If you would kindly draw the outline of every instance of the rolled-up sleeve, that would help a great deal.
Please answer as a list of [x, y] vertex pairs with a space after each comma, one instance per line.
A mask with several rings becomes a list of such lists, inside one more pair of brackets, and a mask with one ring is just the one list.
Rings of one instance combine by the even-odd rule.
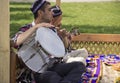
[[21, 45], [20, 46], [16, 45], [17, 40], [19, 35], [26, 31], [27, 30], [33, 25], [29, 24], [27, 25], [26, 25], [20, 28], [18, 32], [12, 37], [12, 39], [14, 42], [14, 46], [15, 48], [19, 48]]
[[18, 44], [17, 46], [16, 44], [18, 36], [24, 32], [20, 31], [16, 33], [12, 38], [12, 39], [14, 42], [14, 46], [15, 48], [19, 48]]

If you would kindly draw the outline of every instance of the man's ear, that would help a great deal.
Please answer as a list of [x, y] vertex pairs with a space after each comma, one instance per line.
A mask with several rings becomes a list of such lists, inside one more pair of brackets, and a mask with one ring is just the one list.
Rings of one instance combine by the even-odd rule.
[[41, 16], [43, 15], [43, 11], [39, 10], [38, 11], [38, 16], [42, 17]]

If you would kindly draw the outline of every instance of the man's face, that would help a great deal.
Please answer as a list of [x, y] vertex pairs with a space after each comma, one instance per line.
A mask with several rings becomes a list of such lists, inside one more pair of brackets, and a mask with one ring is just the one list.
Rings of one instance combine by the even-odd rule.
[[55, 17], [54, 17], [52, 21], [52, 24], [55, 25], [55, 26], [60, 28], [61, 26], [62, 15], [59, 16]]
[[47, 5], [44, 12], [43, 11], [43, 16], [42, 17], [43, 21], [50, 23], [53, 17], [52, 14], [51, 10], [51, 6], [49, 5]]

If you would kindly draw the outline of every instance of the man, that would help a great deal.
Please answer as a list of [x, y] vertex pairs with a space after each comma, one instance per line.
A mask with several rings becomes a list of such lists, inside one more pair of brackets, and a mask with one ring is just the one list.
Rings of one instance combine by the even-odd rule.
[[56, 6], [52, 6], [51, 11], [53, 12], [53, 16], [52, 23], [56, 28], [57, 26], [59, 30], [61, 27], [62, 14], [62, 12], [60, 8], [61, 7], [54, 5]]
[[[78, 83], [79, 79], [80, 81], [81, 76], [86, 70], [86, 69], [85, 65], [81, 62], [74, 62], [70, 63], [54, 63], [56, 64], [52, 66], [47, 68], [47, 70], [41, 73], [34, 73], [34, 76], [36, 83]], [[20, 48], [25, 43], [29, 41], [35, 37], [34, 32], [35, 34], [36, 30], [42, 26], [47, 28], [54, 27], [54, 26], [50, 24], [50, 23], [52, 19], [52, 15], [50, 3], [44, 0], [37, 0], [33, 3], [33, 7], [32, 5], [31, 10], [33, 14], [35, 19], [34, 20], [32, 24], [28, 24], [28, 25], [21, 28], [20, 30], [13, 39], [14, 39], [15, 43], [16, 46]]]
[[53, 18], [51, 23], [54, 25], [57, 30], [58, 34], [62, 40], [66, 49], [66, 51], [68, 51], [70, 43], [70, 34], [65, 30], [67, 29], [62, 29], [61, 27], [62, 13], [62, 12], [59, 6], [52, 6], [51, 10], [53, 13]]
[[[38, 30], [36, 29], [42, 26], [45, 27], [49, 28], [47, 27], [54, 27], [54, 26], [50, 24], [52, 17], [53, 19], [50, 5], [48, 5], [47, 4], [51, 4], [50, 3], [45, 1], [46, 2], [42, 2], [42, 0], [39, 1], [40, 0], [36, 1], [37, 2], [33, 4], [33, 8], [31, 8], [31, 12], [32, 11], [34, 15], [34, 19], [36, 19], [31, 23], [33, 24], [29, 24], [20, 28], [20, 30], [16, 35], [14, 39], [15, 44], [18, 46], [19, 46], [27, 40], [27, 38], [28, 38], [34, 33], [36, 32], [34, 31]], [[36, 8], [38, 5], [40, 1], [41, 1], [42, 5], [43, 4], [46, 3], [45, 7], [46, 5], [48, 6], [46, 7], [46, 11], [45, 8], [44, 6], [41, 5], [41, 8], [40, 6], [41, 10], [38, 9], [40, 8]], [[34, 9], [35, 8], [37, 9]], [[41, 20], [42, 19], [44, 20]], [[44, 22], [45, 21], [47, 22]]]
[[59, 6], [52, 6], [51, 11], [52, 9], [53, 15], [53, 17], [52, 24], [56, 26], [58, 31], [58, 34], [62, 40], [64, 44], [65, 48], [67, 52], [66, 56], [64, 57], [64, 61], [68, 62], [77, 61], [82, 61], [86, 66], [86, 58], [88, 57], [88, 53], [86, 49], [84, 48], [76, 50], [71, 50], [70, 44], [71, 42], [71, 36], [72, 34], [67, 32], [65, 29], [61, 29], [62, 14], [62, 11]]

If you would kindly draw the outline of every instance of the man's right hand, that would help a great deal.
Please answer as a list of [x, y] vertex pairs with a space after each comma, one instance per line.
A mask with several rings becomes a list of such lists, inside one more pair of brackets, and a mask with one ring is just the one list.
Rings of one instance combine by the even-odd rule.
[[37, 29], [37, 28], [44, 27], [48, 28], [53, 27], [55, 26], [53, 25], [52, 25], [49, 23], [38, 23], [40, 24], [37, 24], [33, 27]]

